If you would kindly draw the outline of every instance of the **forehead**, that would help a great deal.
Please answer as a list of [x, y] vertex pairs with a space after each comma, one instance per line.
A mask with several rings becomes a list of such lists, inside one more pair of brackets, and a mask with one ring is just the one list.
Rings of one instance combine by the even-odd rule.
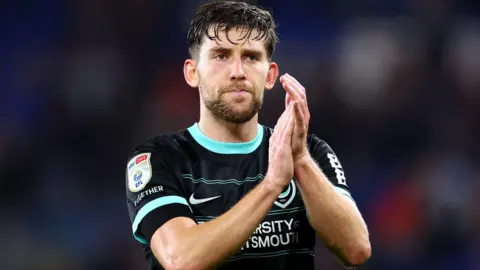
[[259, 34], [258, 30], [254, 29], [253, 28], [249, 34], [249, 29], [245, 28], [233, 28], [226, 32], [225, 29], [219, 28], [216, 34], [214, 27], [210, 27], [208, 31], [208, 35], [214, 39], [211, 39], [206, 36], [203, 37], [202, 48], [201, 50], [208, 50], [215, 47], [220, 46], [226, 48], [235, 48], [253, 49], [261, 51], [266, 53], [265, 44], [265, 37], [261, 39], [256, 38]]

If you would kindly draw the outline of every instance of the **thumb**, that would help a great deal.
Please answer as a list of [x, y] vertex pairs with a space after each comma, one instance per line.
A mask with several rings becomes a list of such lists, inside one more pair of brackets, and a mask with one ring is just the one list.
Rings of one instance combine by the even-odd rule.
[[289, 108], [288, 107], [292, 100], [291, 99], [290, 95], [287, 93], [285, 97], [285, 108]]

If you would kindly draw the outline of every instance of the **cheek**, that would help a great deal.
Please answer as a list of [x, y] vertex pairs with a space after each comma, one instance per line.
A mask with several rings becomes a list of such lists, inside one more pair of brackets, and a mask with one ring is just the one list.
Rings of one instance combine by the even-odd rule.
[[262, 64], [264, 63], [256, 65], [255, 66], [251, 68], [254, 68], [256, 73], [257, 75], [258, 73], [258, 77], [262, 79], [261, 80], [265, 81], [268, 75], [269, 69], [268, 64]]
[[266, 69], [262, 66], [255, 67], [255, 68], [251, 70], [255, 72], [252, 73], [255, 74], [253, 83], [254, 83], [256, 88], [262, 88], [257, 90], [263, 90], [264, 85], [265, 87], [265, 83], [267, 78], [268, 72], [268, 68]]
[[227, 64], [226, 62], [216, 61], [212, 61], [209, 63], [208, 72], [210, 76], [217, 76], [227, 70]]
[[225, 71], [226, 69], [221, 67], [220, 65], [213, 65], [209, 67], [209, 68], [204, 74], [203, 78], [204, 80], [204, 84], [209, 87], [209, 91], [217, 91], [218, 85], [222, 83], [225, 79]]
[[203, 73], [201, 77], [200, 84], [202, 95], [205, 99], [216, 99], [218, 95], [216, 84], [216, 78], [214, 78], [213, 73], [212, 73], [207, 72]]

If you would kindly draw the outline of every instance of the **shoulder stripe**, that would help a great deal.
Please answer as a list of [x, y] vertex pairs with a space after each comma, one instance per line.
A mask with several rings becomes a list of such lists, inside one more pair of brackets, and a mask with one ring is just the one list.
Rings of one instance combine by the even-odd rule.
[[157, 208], [167, 205], [176, 203], [183, 204], [189, 207], [193, 214], [193, 212], [185, 198], [178, 196], [164, 196], [151, 201], [144, 205], [137, 214], [132, 225], [132, 229], [134, 236], [140, 243], [144, 244], [148, 244], [146, 240], [142, 236], [138, 234], [138, 227], [141, 222], [145, 216]]

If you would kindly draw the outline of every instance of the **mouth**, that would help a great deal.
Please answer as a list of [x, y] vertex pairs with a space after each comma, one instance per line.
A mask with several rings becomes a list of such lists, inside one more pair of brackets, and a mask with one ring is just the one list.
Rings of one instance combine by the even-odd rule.
[[235, 89], [227, 91], [227, 93], [249, 93], [251, 92], [245, 89]]
[[227, 96], [233, 97], [237, 99], [238, 98], [245, 99], [247, 96], [252, 95], [253, 95], [251, 92], [245, 89], [232, 89], [234, 90], [230, 90], [223, 93]]

